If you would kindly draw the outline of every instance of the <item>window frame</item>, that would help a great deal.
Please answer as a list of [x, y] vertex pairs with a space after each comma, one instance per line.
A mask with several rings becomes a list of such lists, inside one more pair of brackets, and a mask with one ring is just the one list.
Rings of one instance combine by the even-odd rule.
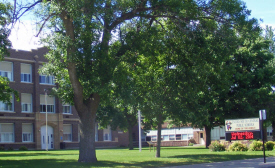
[[[21, 63], [20, 66], [21, 70], [20, 73], [21, 71], [20, 78], [22, 79], [20, 79], [22, 83], [32, 83], [32, 65], [31, 64]], [[22, 66], [23, 64], [26, 65], [30, 66], [29, 67], [29, 73], [22, 73]], [[25, 74], [27, 79], [26, 81], [25, 76]], [[22, 78], [23, 76], [23, 80]]]
[[[108, 124], [107, 128], [103, 129], [103, 141], [112, 141], [112, 131], [110, 126]], [[106, 134], [108, 138], [106, 140]]]
[[[67, 104], [63, 104], [62, 107], [62, 113], [65, 114], [72, 114], [72, 110], [71, 105]], [[65, 107], [69, 107], [69, 112], [64, 112], [64, 108], [67, 108]]]
[[[54, 108], [56, 108], [55, 104], [56, 104], [55, 98], [56, 97], [52, 96], [47, 95], [46, 98], [47, 96], [47, 107], [46, 104], [46, 99], [45, 102], [43, 100], [41, 104], [41, 97], [42, 95], [42, 100], [45, 99], [45, 96], [46, 95], [40, 94], [40, 99], [39, 112], [42, 113], [46, 113], [46, 107], [47, 109], [47, 113], [55, 113], [56, 109]], [[52, 100], [48, 99], [50, 98], [54, 99]]]
[[[33, 101], [32, 94], [30, 93], [21, 93], [21, 111], [23, 113], [32, 113], [32, 107]], [[31, 99], [30, 102], [32, 103], [28, 103], [22, 102], [23, 99], [22, 96], [27, 94], [30, 95]], [[24, 110], [23, 105], [25, 105], [29, 106], [29, 111], [27, 111], [23, 110], [23, 108]]]
[[[14, 137], [15, 139], [14, 134], [14, 124], [12, 123], [0, 123], [0, 143], [8, 143], [6, 142], [11, 143], [15, 142], [14, 141]], [[2, 134], [1, 130], [1, 129], [3, 125], [12, 125], [13, 132], [3, 132]], [[8, 136], [9, 140], [11, 136], [11, 140], [7, 141], [1, 139], [5, 139], [8, 134]], [[4, 134], [3, 138], [2, 135], [3, 134]]]
[[[51, 85], [55, 85], [54, 78], [54, 76], [50, 75], [44, 75], [40, 74], [39, 77], [39, 84]], [[43, 78], [43, 82], [42, 80]]]
[[[72, 124], [63, 124], [63, 142], [72, 142]], [[69, 133], [64, 131], [64, 126], [70, 126], [70, 132]], [[69, 138], [70, 139], [67, 138], [68, 136]], [[66, 136], [66, 140], [65, 138]]]
[[[5, 103], [2, 101], [0, 101], [0, 111], [3, 112], [14, 112], [14, 96], [15, 95], [11, 94], [11, 98], [10, 103]], [[2, 111], [2, 108], [3, 106], [7, 106], [9, 108], [10, 106], [11, 110], [7, 110], [3, 109]]]
[[[22, 142], [25, 142], [23, 143], [28, 142], [33, 142], [33, 124], [31, 123], [22, 123]], [[31, 125], [32, 127], [32, 128], [31, 132], [23, 132], [23, 125]], [[24, 135], [27, 135], [27, 138], [29, 138], [29, 140], [24, 140]]]
[[[13, 72], [13, 68], [14, 70], [13, 66], [13, 62], [5, 61], [1, 61], [1, 63], [6, 63], [4, 62], [11, 64], [11, 71], [7, 71], [3, 70], [0, 68], [0, 76], [4, 77], [6, 77], [10, 80], [8, 81], [14, 81]], [[2, 72], [9, 74], [11, 75], [3, 76], [2, 73]]]

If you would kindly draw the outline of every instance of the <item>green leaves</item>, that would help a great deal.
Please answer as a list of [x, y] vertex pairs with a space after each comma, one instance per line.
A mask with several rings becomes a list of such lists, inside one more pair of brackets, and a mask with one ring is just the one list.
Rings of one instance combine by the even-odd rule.
[[12, 10], [11, 4], [7, 3], [6, 4], [1, 2], [0, 3], [0, 60], [2, 60], [5, 55], [9, 55], [8, 50], [11, 46], [11, 42], [9, 41], [8, 37], [10, 33], [10, 29], [8, 27], [11, 22], [12, 19], [11, 14], [11, 8]]

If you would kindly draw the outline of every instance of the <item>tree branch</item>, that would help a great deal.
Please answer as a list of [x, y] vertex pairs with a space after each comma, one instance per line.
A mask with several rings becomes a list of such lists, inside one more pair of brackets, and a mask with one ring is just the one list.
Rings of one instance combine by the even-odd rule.
[[[27, 7], [23, 7], [19, 9], [17, 13], [19, 14], [21, 10], [26, 9], [18, 16], [20, 17], [16, 17], [16, 21], [17, 20], [20, 18], [27, 12], [32, 8], [38, 4], [42, 2], [42, 0], [38, 0], [40, 1], [37, 1], [31, 5]], [[15, 8], [14, 10], [16, 10]], [[15, 2], [16, 4], [16, 1]]]
[[37, 37], [38, 37], [42, 30], [47, 21], [53, 16], [57, 14], [52, 14], [48, 16], [44, 21], [42, 25], [39, 30], [39, 32], [34, 36]]

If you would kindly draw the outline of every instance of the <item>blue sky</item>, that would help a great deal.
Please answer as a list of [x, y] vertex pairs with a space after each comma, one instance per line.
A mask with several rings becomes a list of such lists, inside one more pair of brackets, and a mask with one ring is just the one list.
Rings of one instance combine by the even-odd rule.
[[[39, 43], [39, 37], [34, 36], [37, 32], [35, 28], [34, 24], [29, 21], [24, 20], [24, 24], [19, 25], [15, 28], [18, 28], [12, 32], [10, 39], [12, 41], [13, 47], [13, 48], [18, 49], [28, 50], [32, 48], [37, 48], [37, 47]], [[274, 29], [275, 27], [275, 9], [274, 11], [275, 5], [275, 0], [242, 0], [245, 2], [248, 9], [251, 10], [251, 16], [258, 19], [263, 19], [263, 22], [259, 22], [263, 28], [266, 25], [272, 26]]]
[[263, 19], [263, 22], [260, 24], [263, 26], [268, 25], [273, 27], [274, 29], [275, 27], [275, 0], [242, 0], [245, 2], [248, 9], [251, 10], [251, 16], [258, 19]]

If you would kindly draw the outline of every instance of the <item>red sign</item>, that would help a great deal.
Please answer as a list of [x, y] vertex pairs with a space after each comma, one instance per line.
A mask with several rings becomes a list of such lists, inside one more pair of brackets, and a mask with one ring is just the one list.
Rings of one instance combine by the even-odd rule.
[[245, 140], [258, 139], [262, 138], [260, 136], [260, 131], [248, 131], [244, 132], [226, 132], [226, 139], [227, 141], [236, 140]]

